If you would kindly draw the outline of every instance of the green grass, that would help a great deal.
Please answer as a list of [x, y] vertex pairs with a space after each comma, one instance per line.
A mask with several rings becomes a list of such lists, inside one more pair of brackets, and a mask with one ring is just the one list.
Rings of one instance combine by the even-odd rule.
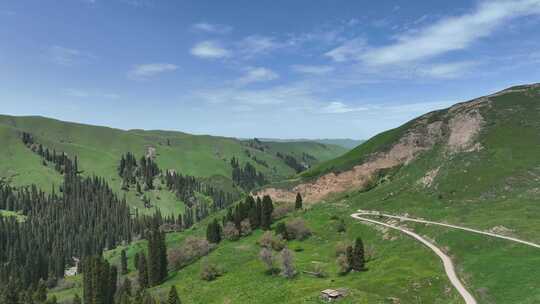
[[[321, 279], [302, 274], [291, 280], [267, 275], [258, 257], [260, 231], [237, 242], [224, 241], [207, 259], [225, 269], [225, 275], [212, 282], [202, 281], [199, 277], [202, 260], [176, 272], [170, 272], [167, 282], [150, 290], [155, 295], [164, 295], [172, 284], [176, 286], [184, 303], [318, 303], [319, 291], [328, 288], [348, 288], [351, 294], [341, 303], [384, 303], [388, 297], [397, 297], [404, 303], [462, 303], [460, 299], [447, 280], [439, 259], [427, 248], [398, 232], [392, 232], [396, 240], [384, 240], [379, 230], [353, 220], [348, 215], [360, 208], [429, 219], [484, 230], [502, 225], [512, 230], [514, 235], [540, 244], [540, 120], [539, 88], [524, 92], [504, 94], [493, 98], [490, 105], [480, 112], [486, 121], [478, 140], [482, 146], [481, 151], [448, 154], [442, 145], [437, 145], [413, 161], [394, 170], [388, 180], [369, 191], [353, 191], [333, 195], [310, 210], [290, 215], [304, 218], [313, 232], [313, 236], [304, 242], [292, 241], [287, 245], [292, 249], [303, 248], [295, 254], [297, 270], [310, 270], [314, 262], [321, 263], [330, 276]], [[509, 242], [440, 227], [417, 224], [407, 224], [412, 229], [432, 239], [453, 258], [460, 277], [481, 303], [519, 303], [530, 304], [540, 302], [540, 250]], [[320, 164], [301, 175], [281, 182], [285, 185], [316, 177], [331, 171], [337, 172], [345, 170], [365, 160], [370, 154], [387, 150], [406, 132], [411, 122], [401, 127], [381, 134], [340, 157]], [[337, 274], [334, 252], [336, 242], [352, 239], [360, 235], [367, 246], [373, 246], [377, 258], [368, 264], [369, 271], [341, 276]], [[204, 235], [205, 221], [188, 232], [168, 234], [167, 239], [169, 248], [177, 247], [189, 235]], [[425, 188], [418, 183], [425, 173], [440, 166], [439, 173], [431, 187]], [[333, 215], [345, 218], [348, 227], [346, 234], [339, 234], [335, 231]], [[130, 262], [135, 252], [144, 249], [144, 240], [126, 246]], [[78, 289], [73, 288], [54, 292], [63, 300], [69, 299]], [[105, 254], [111, 262], [118, 263], [119, 248]], [[252, 151], [258, 157], [271, 159], [272, 153]], [[439, 118], [447, 111], [440, 111], [433, 114], [431, 119]], [[80, 288], [79, 278], [69, 278]], [[283, 147], [272, 144], [274, 153]], [[147, 134], [143, 136], [156, 136], [153, 131]], [[133, 270], [128, 276], [135, 278]], [[220, 180], [226, 186], [227, 180]], [[292, 147], [289, 153], [295, 153]]]
[[26, 216], [18, 212], [11, 211], [7, 210], [1, 210], [0, 208], [0, 217], [14, 217], [18, 220], [16, 221], [22, 222], [26, 220]]
[[[302, 216], [314, 234], [306, 241], [292, 241], [287, 244], [291, 250], [302, 250], [294, 252], [296, 268], [300, 273], [292, 280], [288, 280], [278, 275], [268, 275], [258, 257], [260, 248], [257, 242], [263, 232], [257, 231], [250, 236], [234, 242], [224, 241], [207, 257], [208, 261], [217, 264], [225, 271], [224, 275], [211, 282], [207, 282], [200, 279], [201, 260], [179, 271], [170, 272], [168, 279], [161, 285], [149, 290], [156, 296], [164, 296], [172, 284], [176, 286], [184, 303], [320, 303], [319, 296], [320, 291], [327, 288], [347, 288], [350, 294], [342, 303], [384, 303], [387, 297], [397, 297], [404, 303], [459, 303], [459, 296], [452, 290], [447, 294], [445, 290], [451, 285], [443, 274], [441, 262], [429, 250], [405, 237], [395, 233], [397, 240], [385, 242], [377, 231], [353, 220], [347, 215], [349, 207], [338, 204], [319, 205], [308, 211], [292, 214], [289, 218]], [[335, 254], [335, 246], [340, 241], [351, 240], [360, 235], [367, 246], [373, 247], [375, 251], [375, 259], [368, 264], [369, 271], [339, 276]], [[196, 229], [183, 233], [172, 233], [167, 236], [168, 248], [178, 246], [187, 235], [202, 235], [204, 229]], [[136, 280], [136, 274], [131, 264], [133, 255], [140, 250], [145, 250], [144, 240], [127, 247], [130, 269], [129, 277]], [[325, 278], [316, 278], [300, 272], [312, 270], [315, 263], [319, 263], [329, 275]], [[342, 234], [335, 231], [335, 221], [330, 218], [336, 214], [344, 218], [347, 224], [347, 231]], [[66, 300], [82, 290], [76, 288], [54, 292], [61, 300]], [[121, 247], [105, 254], [112, 263], [118, 264]], [[80, 282], [80, 278], [69, 278], [73, 282]]]
[[[43, 165], [39, 157], [24, 146], [20, 139], [20, 131], [31, 132], [38, 142], [51, 149], [65, 152], [70, 156], [77, 155], [80, 167], [86, 175], [97, 175], [105, 178], [116, 193], [125, 194], [120, 190], [121, 182], [116, 171], [121, 154], [132, 151], [138, 158], [145, 154], [147, 147], [155, 147], [157, 152], [157, 162], [161, 169], [173, 169], [180, 173], [218, 181], [220, 185], [224, 185], [230, 190], [239, 191], [232, 188], [230, 181], [231, 172], [230, 159], [234, 156], [242, 163], [249, 161], [260, 171], [273, 181], [295, 174], [294, 170], [286, 165], [275, 153], [279, 152], [294, 154], [309, 153], [321, 161], [330, 159], [343, 153], [347, 150], [339, 146], [325, 145], [311, 142], [297, 143], [267, 143], [271, 148], [264, 152], [249, 148], [241, 141], [232, 138], [192, 135], [180, 132], [162, 131], [123, 130], [65, 122], [41, 117], [16, 117], [0, 115], [0, 171], [0, 177], [5, 178], [15, 185], [24, 185], [35, 183], [46, 191], [50, 190], [53, 184], [57, 185], [61, 184], [61, 176], [51, 168]], [[155, 199], [151, 202], [165, 212], [176, 213], [183, 211], [183, 204], [166, 190], [157, 190], [147, 195], [152, 198], [160, 197], [160, 200]], [[125, 193], [129, 204], [139, 208], [144, 205], [134, 191]], [[268, 168], [255, 163], [245, 153], [246, 149], [268, 163]], [[142, 210], [147, 213], [153, 210]]]

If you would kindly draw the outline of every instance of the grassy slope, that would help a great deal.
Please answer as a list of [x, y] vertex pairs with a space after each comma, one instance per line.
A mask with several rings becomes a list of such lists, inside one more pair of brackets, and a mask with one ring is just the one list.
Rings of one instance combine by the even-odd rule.
[[[481, 113], [487, 122], [479, 138], [483, 148], [480, 152], [461, 153], [447, 158], [439, 146], [393, 173], [390, 180], [367, 192], [354, 191], [336, 195], [302, 215], [315, 233], [308, 241], [289, 243], [292, 249], [302, 247], [303, 251], [295, 252], [298, 269], [309, 270], [313, 261], [321, 261], [330, 275], [327, 279], [316, 279], [302, 274], [291, 281], [265, 275], [261, 264], [257, 258], [256, 234], [237, 242], [225, 242], [208, 257], [224, 268], [227, 274], [212, 283], [199, 280], [200, 261], [179, 272], [172, 273], [164, 284], [151, 290], [156, 294], [164, 294], [171, 284], [177, 285], [185, 303], [233, 303], [242, 302], [265, 303], [284, 302], [298, 303], [317, 302], [318, 291], [327, 288], [348, 287], [353, 294], [343, 303], [378, 303], [389, 297], [398, 297], [405, 303], [461, 303], [455, 292], [445, 293], [448, 283], [437, 258], [429, 251], [414, 241], [400, 235], [397, 241], [381, 240], [381, 234], [371, 227], [351, 221], [347, 215], [359, 208], [400, 213], [487, 230], [499, 224], [510, 228], [517, 237], [540, 243], [540, 147], [540, 90], [537, 88], [525, 93], [512, 93], [492, 98], [492, 105]], [[540, 256], [537, 249], [458, 231], [429, 226], [408, 224], [411, 228], [432, 239], [452, 256], [457, 265], [458, 273], [481, 303], [538, 303], [540, 299]], [[333, 249], [338, 240], [349, 239], [361, 235], [367, 244], [375, 247], [376, 259], [370, 263], [368, 272], [337, 277]], [[372, 152], [386, 149], [406, 130], [406, 126], [383, 133], [340, 158], [323, 164], [303, 175], [308, 179], [330, 170], [339, 171], [353, 166]], [[348, 225], [347, 236], [335, 233], [330, 217], [333, 213], [346, 218]], [[423, 188], [417, 182], [428, 171], [441, 166], [439, 174], [430, 188]], [[189, 234], [203, 234], [203, 230], [168, 235], [169, 247], [175, 247]], [[57, 293], [63, 299], [69, 298], [74, 288]], [[118, 250], [108, 253], [112, 261], [117, 263]], [[142, 247], [137, 243], [129, 247], [130, 254]]]
[[[398, 234], [393, 234], [398, 238], [393, 241], [382, 240], [381, 235], [374, 230], [358, 223], [348, 217], [348, 208], [340, 203], [319, 205], [308, 211], [290, 215], [290, 217], [302, 216], [313, 231], [313, 236], [304, 241], [291, 241], [287, 246], [293, 250], [303, 250], [294, 252], [297, 270], [312, 270], [315, 263], [320, 263], [329, 275], [327, 278], [317, 278], [301, 273], [292, 280], [287, 280], [279, 276], [270, 276], [266, 274], [263, 264], [258, 259], [259, 247], [256, 243], [261, 235], [261, 231], [235, 242], [224, 241], [211, 253], [207, 259], [223, 268], [225, 272], [223, 276], [212, 282], [202, 281], [199, 276], [202, 261], [197, 262], [177, 272], [171, 272], [165, 283], [150, 290], [154, 295], [164, 296], [171, 285], [176, 285], [184, 303], [319, 303], [319, 291], [328, 288], [347, 288], [351, 294], [341, 303], [385, 303], [387, 297], [397, 297], [404, 303], [460, 303], [457, 295], [452, 289], [445, 290], [450, 286], [445, 276], [441, 274], [443, 270], [437, 258], [427, 249]], [[369, 271], [360, 273], [354, 273], [344, 276], [338, 275], [334, 252], [337, 241], [350, 240], [357, 236], [362, 236], [367, 246], [373, 247], [376, 253], [373, 261], [368, 264]], [[202, 235], [205, 229], [196, 229], [188, 232], [168, 234], [167, 240], [169, 249], [178, 246], [187, 235]], [[67, 280], [75, 284], [75, 288], [59, 290], [54, 293], [61, 300], [68, 300], [76, 293], [81, 293], [79, 276]], [[336, 233], [335, 222], [331, 218], [334, 214], [346, 219], [347, 229], [345, 234]], [[145, 249], [144, 240], [130, 245], [127, 250], [130, 265], [135, 252]], [[119, 263], [120, 248], [106, 253], [111, 263]], [[136, 274], [131, 264], [129, 277], [136, 280]]]
[[[104, 177], [108, 180], [113, 189], [120, 193], [120, 179], [117, 175], [116, 170], [121, 154], [129, 151], [134, 153], [139, 157], [145, 154], [147, 147], [151, 146], [157, 149], [157, 164], [164, 169], [174, 169], [181, 173], [202, 177], [217, 179], [221, 176], [229, 178], [231, 174], [229, 160], [235, 155], [242, 163], [250, 161], [244, 150], [248, 149], [260, 159], [265, 160], [269, 165], [269, 169], [251, 161], [263, 173], [271, 179], [278, 179], [294, 174], [294, 170], [289, 167], [275, 155], [277, 151], [292, 153], [308, 152], [323, 161], [342, 154], [346, 149], [336, 146], [322, 145], [315, 143], [299, 143], [269, 144], [273, 148], [264, 153], [244, 146], [240, 141], [230, 138], [207, 136], [197, 136], [179, 132], [161, 131], [145, 131], [137, 130], [125, 131], [109, 128], [71, 123], [39, 117], [20, 117], [0, 116], [0, 146], [4, 148], [0, 152], [0, 177], [10, 177], [15, 185], [35, 183], [47, 190], [51, 188], [51, 182], [58, 185], [61, 181], [60, 176], [51, 169], [43, 166], [38, 156], [27, 149], [21, 142], [18, 133], [24, 131], [32, 133], [44, 146], [78, 156], [80, 167], [89, 175], [93, 174]], [[165, 213], [182, 211], [182, 203], [177, 201], [172, 194], [167, 191], [154, 190], [148, 195]], [[143, 204], [133, 190], [126, 195], [129, 203], [141, 209]], [[169, 139], [170, 146], [166, 145]]]
[[[408, 213], [413, 216], [448, 222], [486, 230], [501, 225], [513, 230], [518, 237], [540, 243], [540, 157], [540, 89], [535, 89], [525, 93], [511, 93], [492, 98], [492, 106], [483, 110], [483, 115], [487, 122], [478, 140], [484, 148], [478, 152], [461, 153], [450, 158], [444, 157], [440, 146], [425, 154], [416, 161], [401, 168], [391, 180], [366, 193], [351, 192], [346, 199], [356, 208], [388, 211], [392, 213]], [[481, 302], [492, 303], [538, 303], [540, 299], [540, 282], [536, 279], [540, 274], [540, 257], [538, 249], [452, 230], [416, 225], [418, 230], [436, 240], [442, 246], [447, 248], [457, 263], [459, 271]], [[423, 188], [417, 182], [426, 172], [440, 166], [439, 174], [430, 188]]]

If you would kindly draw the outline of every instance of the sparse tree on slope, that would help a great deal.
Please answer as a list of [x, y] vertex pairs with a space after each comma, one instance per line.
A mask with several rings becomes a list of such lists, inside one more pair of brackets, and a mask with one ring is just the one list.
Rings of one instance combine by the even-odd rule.
[[351, 266], [352, 270], [358, 271], [362, 271], [365, 270], [364, 246], [361, 238], [359, 236], [357, 239], [356, 237], [354, 248], [352, 254]]
[[181, 302], [180, 300], [175, 286], [171, 286], [169, 293], [168, 298], [167, 304], [180, 304]]
[[121, 260], [120, 258], [121, 264], [121, 274], [124, 275], [128, 273], [127, 264], [128, 261], [127, 260], [126, 252], [123, 248], [121, 251]]
[[295, 203], [295, 209], [299, 210], [303, 208], [303, 201], [302, 197], [300, 193], [297, 193]]

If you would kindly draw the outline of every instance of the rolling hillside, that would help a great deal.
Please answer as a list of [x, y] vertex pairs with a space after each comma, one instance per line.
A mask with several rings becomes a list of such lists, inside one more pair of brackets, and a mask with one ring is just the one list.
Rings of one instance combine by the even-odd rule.
[[[466, 226], [486, 231], [498, 231], [538, 243], [540, 222], [540, 84], [533, 84], [509, 88], [503, 91], [421, 116], [400, 127], [380, 134], [342, 156], [319, 165], [301, 174], [297, 178], [263, 190], [258, 194], [269, 194], [278, 200], [291, 201], [298, 192], [313, 203], [343, 201], [352, 210], [360, 209], [382, 211]], [[537, 250], [505, 242], [487, 239], [462, 232], [416, 224], [406, 224], [425, 235], [447, 250], [458, 264], [458, 271], [481, 303], [535, 303], [540, 300], [539, 285], [530, 275], [540, 275], [536, 270], [531, 273], [526, 269], [540, 269], [540, 260]]]
[[[431, 251], [404, 235], [375, 226], [362, 224], [349, 217], [358, 209], [381, 211], [500, 233], [539, 243], [540, 211], [540, 84], [515, 87], [443, 110], [426, 114], [400, 127], [378, 135], [342, 156], [320, 164], [294, 178], [262, 190], [258, 194], [269, 194], [283, 206], [299, 192], [308, 200], [306, 210], [289, 213], [282, 221], [303, 218], [313, 235], [305, 241], [290, 241], [286, 244], [294, 253], [298, 275], [292, 280], [266, 274], [258, 256], [260, 231], [236, 241], [224, 241], [206, 257], [178, 271], [172, 270], [164, 284], [150, 289], [151, 293], [164, 298], [169, 287], [176, 286], [184, 303], [273, 303], [277, 301], [291, 303], [319, 303], [318, 293], [325, 288], [345, 288], [349, 294], [341, 303], [463, 303], [448, 281], [440, 263]], [[414, 231], [443, 249], [455, 264], [458, 277], [480, 303], [518, 303], [531, 304], [540, 302], [539, 283], [540, 256], [537, 249], [506, 241], [437, 226], [395, 221], [393, 223]], [[366, 271], [343, 276], [338, 273], [334, 249], [340, 242], [348, 241], [360, 235], [373, 254]], [[168, 234], [167, 241], [170, 248], [181, 246], [188, 236], [204, 236], [206, 221], [186, 232]], [[200, 271], [209, 260], [224, 270], [224, 275], [209, 283], [200, 279]], [[64, 301], [80, 290], [80, 276], [67, 279], [73, 287], [55, 290], [54, 294]], [[127, 247], [130, 258], [145, 248], [144, 243], [137, 242]], [[309, 274], [317, 264], [328, 274], [318, 279]], [[118, 263], [119, 250], [106, 252], [110, 262]], [[343, 219], [347, 230], [341, 233], [336, 230], [339, 219]], [[126, 276], [137, 279], [134, 269]]]
[[[40, 157], [24, 146], [21, 140], [21, 132], [28, 132], [41, 144], [49, 149], [67, 153], [68, 156], [77, 156], [83, 174], [104, 177], [116, 191], [120, 192], [121, 179], [116, 171], [122, 154], [132, 152], [137, 158], [145, 155], [149, 149], [155, 149], [155, 159], [159, 167], [165, 170], [172, 169], [179, 173], [191, 175], [208, 180], [232, 191], [239, 191], [233, 189], [231, 178], [232, 169], [230, 163], [232, 157], [236, 157], [241, 165], [249, 162], [270, 181], [280, 180], [297, 172], [276, 154], [290, 155], [301, 163], [303, 155], [310, 155], [310, 165], [333, 158], [344, 153], [346, 149], [333, 145], [327, 145], [311, 142], [279, 143], [264, 143], [264, 148], [247, 144], [251, 141], [241, 141], [231, 138], [202, 135], [192, 135], [180, 132], [163, 131], [123, 130], [66, 122], [40, 117], [22, 117], [0, 116], [0, 172], [0, 176], [14, 185], [36, 184], [45, 190], [50, 190], [53, 184], [59, 185], [62, 177], [49, 166], [43, 166]], [[157, 189], [146, 194], [163, 211], [176, 213], [182, 210], [182, 205], [170, 192]], [[134, 206], [142, 208], [143, 204], [140, 198], [133, 190], [127, 193], [128, 202]]]

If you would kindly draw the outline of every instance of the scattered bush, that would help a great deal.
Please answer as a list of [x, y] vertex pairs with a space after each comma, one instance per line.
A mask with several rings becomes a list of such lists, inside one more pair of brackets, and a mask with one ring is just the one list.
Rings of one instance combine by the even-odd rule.
[[191, 237], [187, 237], [183, 244], [179, 248], [170, 249], [167, 254], [168, 258], [169, 265], [172, 265], [175, 270], [178, 270], [188, 265], [193, 262], [199, 258], [207, 255], [211, 250], [215, 248], [215, 245], [210, 244], [207, 240], [201, 238]]
[[286, 228], [288, 239], [292, 239], [303, 240], [307, 239], [311, 234], [311, 230], [307, 227], [305, 222], [304, 220], [300, 218], [296, 218], [286, 223]]
[[348, 241], [341, 241], [337, 243], [335, 247], [335, 256], [338, 257], [341, 255], [346, 255], [347, 251], [347, 247], [351, 246], [351, 243]]
[[285, 246], [285, 243], [281, 235], [275, 236], [272, 232], [268, 231], [266, 231], [261, 237], [259, 241], [259, 245], [264, 248], [273, 249], [277, 251], [281, 251]]
[[205, 280], [206, 281], [212, 281], [223, 274], [222, 270], [216, 265], [208, 262], [209, 261], [205, 261], [202, 263], [201, 274], [200, 272], [201, 279]]
[[341, 254], [343, 255], [339, 255], [337, 259], [337, 263], [339, 268], [339, 273], [342, 275], [347, 273], [350, 271], [350, 267], [349, 260], [347, 257], [348, 256]]
[[289, 248], [284, 248], [281, 252], [281, 258], [282, 266], [281, 275], [287, 278], [292, 278], [296, 275], [296, 271], [294, 265], [294, 257], [293, 252], [288, 249]]
[[227, 222], [223, 228], [223, 234], [226, 240], [235, 241], [239, 239], [240, 235], [240, 233], [233, 222]]
[[273, 209], [272, 217], [275, 221], [284, 217], [289, 213], [295, 210], [294, 205], [295, 204], [287, 203], [282, 203], [275, 207], [274, 211]]
[[251, 224], [250, 223], [249, 219], [246, 219], [241, 222], [241, 235], [243, 236], [247, 236], [251, 234], [252, 232]]
[[265, 265], [267, 269], [267, 273], [270, 274], [275, 274], [277, 271], [276, 265], [276, 260], [274, 255], [271, 249], [264, 247], [263, 247], [259, 253], [259, 257], [261, 260]]
[[375, 259], [376, 251], [375, 253], [375, 248], [373, 246], [370, 246], [366, 247], [364, 255], [365, 255], [365, 261], [367, 262], [371, 261]]
[[275, 232], [276, 235], [281, 235], [285, 240], [289, 240], [289, 237], [287, 232], [287, 228], [285, 224], [286, 223], [280, 222], [276, 225]]

